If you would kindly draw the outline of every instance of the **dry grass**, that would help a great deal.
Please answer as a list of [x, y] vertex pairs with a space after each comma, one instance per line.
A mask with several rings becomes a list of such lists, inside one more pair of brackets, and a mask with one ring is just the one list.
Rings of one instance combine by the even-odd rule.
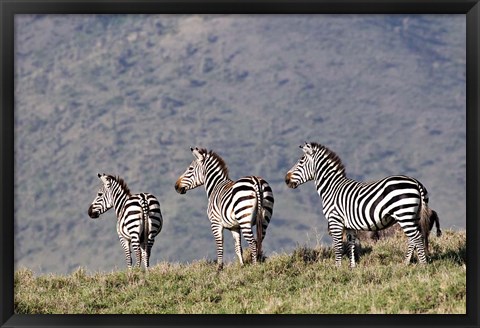
[[431, 239], [431, 256], [429, 265], [414, 264], [407, 266], [402, 263], [406, 247], [406, 238], [400, 234], [374, 242], [362, 242], [358, 267], [351, 270], [345, 257], [342, 267], [335, 268], [332, 248], [323, 246], [315, 249], [299, 246], [293, 253], [272, 255], [259, 265], [247, 265], [242, 268], [236, 263], [228, 263], [222, 272], [217, 273], [213, 262], [204, 260], [188, 264], [162, 263], [152, 267], [148, 274], [140, 270], [87, 274], [83, 268], [65, 276], [48, 275], [36, 277], [29, 269], [18, 270], [15, 274], [15, 313], [280, 313], [466, 313], [466, 232], [445, 231], [443, 237]]

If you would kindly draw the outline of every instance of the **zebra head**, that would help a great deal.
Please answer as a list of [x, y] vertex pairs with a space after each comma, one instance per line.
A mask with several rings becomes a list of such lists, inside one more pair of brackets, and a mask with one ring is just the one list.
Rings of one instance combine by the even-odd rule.
[[195, 158], [187, 169], [177, 180], [175, 184], [175, 190], [181, 194], [185, 194], [187, 190], [190, 190], [202, 185], [205, 183], [205, 168], [204, 170], [205, 151], [201, 150], [196, 147], [195, 149], [191, 148], [192, 153]]
[[94, 200], [90, 206], [88, 210], [88, 214], [90, 218], [95, 219], [108, 210], [113, 207], [113, 201], [110, 189], [112, 182], [110, 176], [98, 174], [98, 176], [102, 181], [102, 186], [98, 189], [97, 194]]
[[314, 160], [313, 156], [314, 150], [311, 143], [305, 143], [305, 145], [300, 145], [304, 153], [303, 155], [291, 169], [286, 173], [285, 181], [289, 188], [295, 189], [300, 185], [306, 182], [314, 179]]

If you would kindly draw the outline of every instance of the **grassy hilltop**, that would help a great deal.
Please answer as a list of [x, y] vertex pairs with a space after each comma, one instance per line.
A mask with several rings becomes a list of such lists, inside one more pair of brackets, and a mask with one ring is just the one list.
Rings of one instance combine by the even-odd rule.
[[333, 250], [329, 247], [320, 246], [313, 248], [299, 246], [291, 253], [274, 254], [258, 266], [247, 265], [241, 269], [238, 263], [227, 264], [222, 272], [217, 275], [214, 263], [204, 260], [185, 264], [162, 262], [152, 267], [148, 274], [137, 269], [130, 272], [126, 270], [89, 274], [82, 268], [68, 275], [51, 275], [36, 276], [30, 269], [20, 269], [15, 274], [15, 313], [86, 313], [90, 314], [111, 313], [328, 313], [466, 313], [466, 233], [446, 230], [441, 238], [431, 238], [431, 262], [425, 266], [414, 264], [406, 266], [401, 262], [406, 250], [406, 238], [401, 232], [377, 242], [362, 241], [360, 265], [352, 271], [345, 257], [341, 268], [335, 268]]

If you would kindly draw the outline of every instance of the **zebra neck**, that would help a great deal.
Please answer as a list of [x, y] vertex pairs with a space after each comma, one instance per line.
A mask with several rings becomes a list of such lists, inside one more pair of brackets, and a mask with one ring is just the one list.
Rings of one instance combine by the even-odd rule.
[[224, 187], [222, 186], [232, 181], [227, 177], [223, 175], [217, 175], [211, 178], [210, 179], [207, 175], [205, 186], [208, 198], [211, 196], [215, 189]]
[[124, 209], [126, 201], [128, 197], [129, 196], [125, 193], [120, 193], [113, 196], [114, 208], [117, 218], [120, 219], [123, 214]]
[[347, 178], [338, 172], [334, 171], [329, 171], [317, 174], [315, 178], [315, 184], [318, 193], [323, 200], [328, 193], [329, 195], [329, 190], [332, 190], [336, 185], [342, 181], [346, 180]]

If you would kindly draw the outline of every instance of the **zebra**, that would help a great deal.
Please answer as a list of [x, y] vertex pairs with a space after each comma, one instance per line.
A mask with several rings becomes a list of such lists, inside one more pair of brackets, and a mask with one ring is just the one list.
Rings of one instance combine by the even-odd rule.
[[356, 266], [354, 253], [355, 249], [356, 231], [375, 231], [384, 229], [398, 222], [400, 226], [408, 238], [408, 250], [404, 260], [406, 264], [410, 263], [413, 252], [416, 248], [420, 264], [426, 263], [426, 251], [428, 254], [428, 244], [424, 246], [425, 233], [429, 232], [430, 221], [434, 211], [428, 208], [428, 191], [417, 179], [402, 175], [389, 176], [377, 181], [367, 182], [359, 182], [346, 177], [345, 168], [340, 159], [333, 151], [318, 143], [306, 143], [301, 147], [304, 154], [292, 168], [286, 173], [285, 180], [287, 186], [294, 189], [307, 181], [314, 180], [317, 191], [322, 199], [324, 215], [328, 222], [328, 232], [332, 236], [335, 255], [335, 262], [337, 266], [341, 266], [342, 248], [342, 233], [346, 231], [351, 268]]
[[151, 251], [154, 242], [154, 238], [162, 231], [163, 220], [158, 199], [153, 195], [149, 193], [144, 193], [132, 194], [129, 188], [124, 180], [118, 176], [108, 175], [104, 174], [97, 174], [102, 183], [95, 198], [88, 210], [88, 215], [93, 219], [97, 219], [102, 214], [113, 207], [117, 217], [117, 233], [121, 244], [124, 250], [126, 263], [128, 268], [132, 268], [132, 260], [130, 246], [133, 248], [136, 258], [136, 267], [140, 267], [142, 261], [146, 271], [148, 270]]
[[[228, 169], [223, 159], [215, 152], [197, 148], [191, 148], [194, 159], [188, 168], [177, 180], [175, 184], [175, 190], [180, 194], [184, 194], [188, 191], [204, 184], [208, 199], [207, 215], [211, 223], [211, 228], [216, 242], [217, 258], [217, 272], [223, 269], [223, 230], [227, 229], [231, 231], [235, 244], [235, 252], [241, 265], [244, 265], [241, 242], [241, 233], [247, 242], [251, 251], [251, 257], [254, 264], [261, 259], [262, 251], [262, 243], [273, 212], [274, 199], [271, 187], [264, 179], [258, 176], [247, 176], [233, 182], [229, 177]], [[253, 238], [252, 225], [256, 225], [256, 240]]]

